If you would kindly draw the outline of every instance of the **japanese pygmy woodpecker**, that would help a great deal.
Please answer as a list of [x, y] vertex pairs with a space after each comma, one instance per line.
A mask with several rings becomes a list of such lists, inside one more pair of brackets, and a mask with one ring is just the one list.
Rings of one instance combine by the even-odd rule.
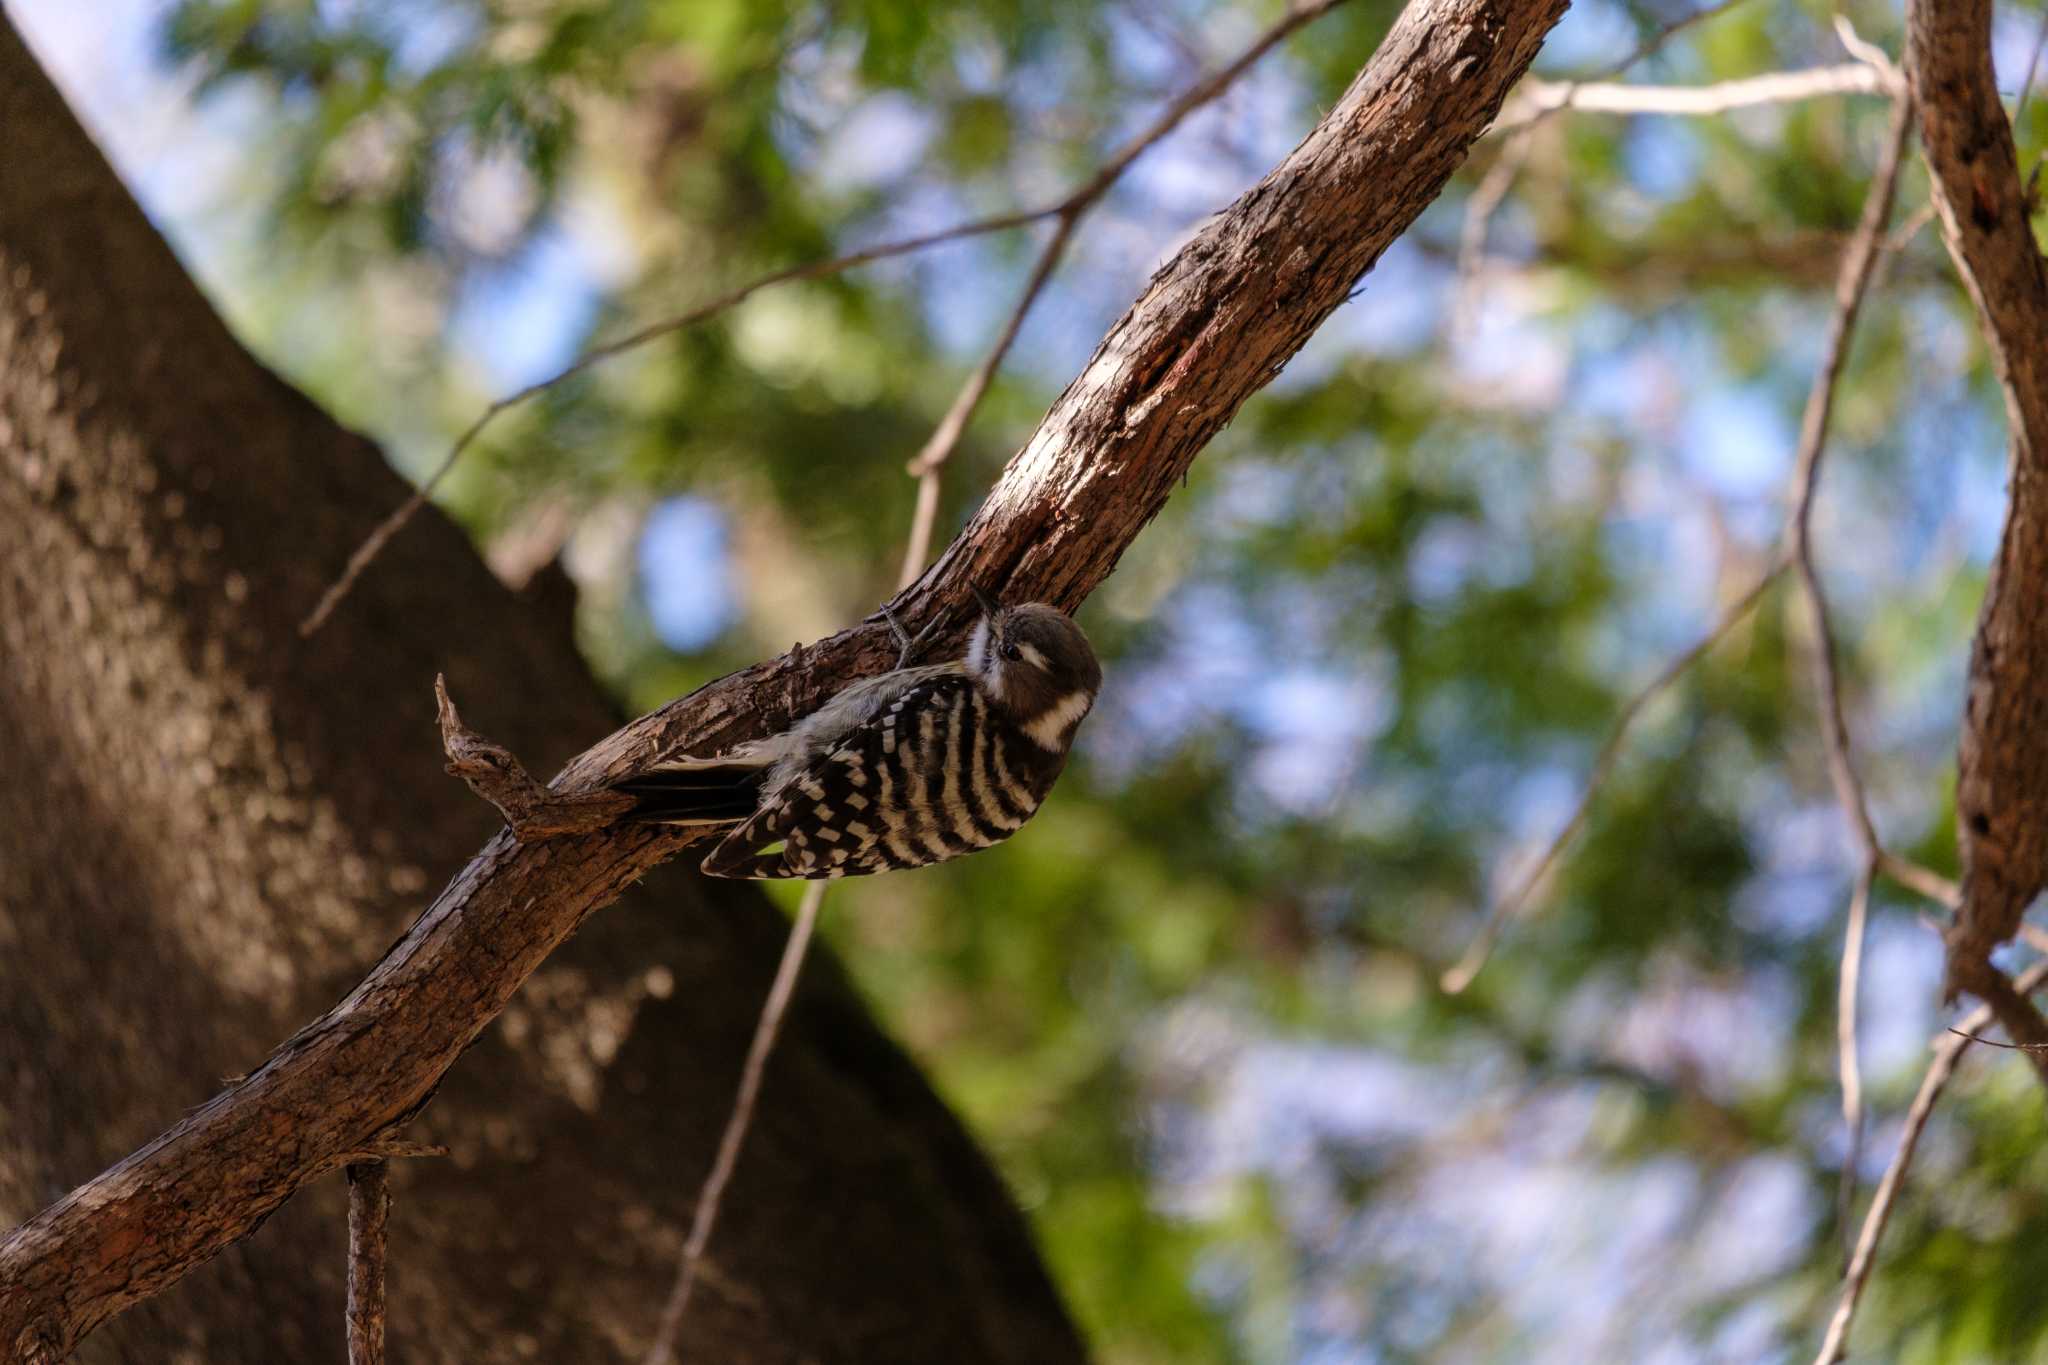
[[895, 670], [851, 684], [789, 730], [712, 758], [684, 758], [658, 764], [617, 785], [640, 802], [628, 818], [727, 830], [702, 864], [707, 875], [739, 878], [832, 878], [927, 865], [992, 846], [1016, 831], [1036, 812], [1064, 766], [1076, 731], [1102, 686], [1102, 670], [1081, 628], [1059, 611], [1042, 603], [1001, 607], [976, 587], [982, 611], [962, 658], [941, 664], [908, 666], [917, 645], [890, 618], [903, 650]]

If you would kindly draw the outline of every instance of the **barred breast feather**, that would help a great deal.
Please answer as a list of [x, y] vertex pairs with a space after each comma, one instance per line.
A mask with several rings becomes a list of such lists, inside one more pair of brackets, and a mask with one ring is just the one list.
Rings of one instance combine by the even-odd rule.
[[762, 790], [759, 808], [727, 836], [703, 864], [711, 875], [746, 878], [832, 878], [928, 865], [999, 843], [1024, 824], [1044, 801], [1064, 763], [1064, 753], [1050, 753], [995, 710], [970, 678], [954, 669], [935, 669], [906, 686], [868, 717], [806, 754], [785, 756]]

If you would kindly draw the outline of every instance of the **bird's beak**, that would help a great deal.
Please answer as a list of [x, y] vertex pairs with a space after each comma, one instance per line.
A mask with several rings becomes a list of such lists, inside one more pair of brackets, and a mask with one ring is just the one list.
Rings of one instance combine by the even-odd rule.
[[982, 612], [989, 618], [995, 617], [1000, 612], [1000, 606], [988, 592], [978, 583], [971, 583], [970, 588]]

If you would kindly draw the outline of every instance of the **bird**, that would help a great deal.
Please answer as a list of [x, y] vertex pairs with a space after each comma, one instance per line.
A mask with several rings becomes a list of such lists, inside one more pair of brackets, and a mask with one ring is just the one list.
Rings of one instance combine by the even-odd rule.
[[981, 612], [961, 657], [940, 664], [910, 664], [941, 615], [914, 639], [883, 609], [901, 651], [893, 670], [852, 683], [787, 730], [711, 758], [684, 757], [658, 762], [613, 786], [638, 802], [624, 819], [717, 831], [721, 837], [701, 864], [706, 875], [743, 879], [831, 879], [936, 864], [1003, 842], [1035, 814], [1066, 764], [1077, 729], [1091, 711], [1102, 686], [1101, 666], [1084, 632], [1068, 615], [1045, 603], [1000, 606], [980, 585], [971, 587]]

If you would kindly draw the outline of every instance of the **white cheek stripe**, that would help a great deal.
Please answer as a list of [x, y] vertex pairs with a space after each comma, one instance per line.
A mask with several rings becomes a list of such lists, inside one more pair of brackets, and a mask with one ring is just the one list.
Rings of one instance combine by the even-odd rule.
[[1019, 643], [1018, 648], [1025, 660], [1042, 671], [1048, 671], [1048, 661], [1041, 651], [1031, 644], [1025, 643]]
[[1022, 727], [1026, 735], [1042, 748], [1055, 753], [1062, 749], [1061, 740], [1068, 729], [1085, 717], [1092, 705], [1093, 693], [1083, 689], [1068, 694], [1038, 718]]
[[967, 673], [978, 680], [990, 695], [1001, 700], [1004, 690], [1000, 667], [990, 656], [989, 648], [992, 628], [985, 616], [976, 625], [971, 635], [965, 662]]

